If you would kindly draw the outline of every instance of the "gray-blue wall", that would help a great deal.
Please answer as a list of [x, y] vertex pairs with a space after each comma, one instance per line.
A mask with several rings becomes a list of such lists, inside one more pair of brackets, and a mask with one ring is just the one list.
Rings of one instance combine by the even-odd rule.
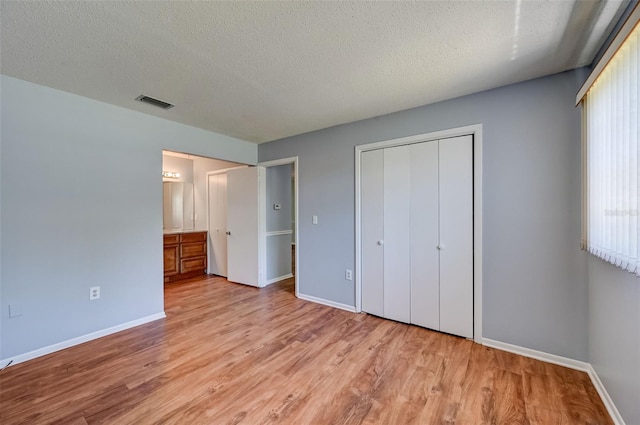
[[[1, 358], [7, 358], [162, 312], [163, 308], [162, 223], [162, 148], [245, 163], [256, 164], [257, 146], [253, 144], [8, 77], [1, 76], [1, 183], [0, 200], [2, 207], [0, 230], [1, 243], [0, 300]], [[101, 300], [89, 301], [90, 286], [101, 286]], [[20, 305], [23, 314], [19, 317], [9, 318], [9, 304]]]
[[[266, 231], [271, 232], [276, 231], [291, 230], [292, 202], [292, 193], [291, 189], [292, 185], [292, 164], [285, 164], [266, 168]], [[275, 202], [281, 204], [281, 209], [275, 211], [274, 206]]]
[[[344, 269], [354, 269], [354, 146], [384, 140], [479, 123], [483, 123], [483, 337], [581, 360], [588, 360], [588, 299], [586, 254], [580, 251], [580, 110], [574, 107], [575, 95], [586, 74], [586, 70], [576, 70], [380, 117], [343, 125], [259, 145], [259, 161], [299, 156], [300, 293], [354, 306], [354, 284], [344, 279]], [[319, 225], [311, 225], [311, 215], [319, 215]]]
[[618, 410], [628, 425], [640, 424], [640, 279], [633, 275], [595, 257], [589, 256], [589, 298], [590, 302], [589, 321], [589, 360], [614, 401]]

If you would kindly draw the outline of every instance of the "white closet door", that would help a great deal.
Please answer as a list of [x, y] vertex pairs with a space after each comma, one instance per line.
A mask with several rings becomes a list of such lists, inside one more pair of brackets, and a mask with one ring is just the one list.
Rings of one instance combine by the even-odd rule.
[[411, 195], [410, 217], [411, 227], [411, 323], [436, 330], [440, 330], [439, 255], [438, 247], [439, 239], [439, 214], [438, 199], [439, 195], [438, 158], [438, 141], [434, 141], [410, 145]]
[[383, 241], [384, 211], [384, 198], [383, 189], [384, 185], [383, 150], [362, 152], [361, 157], [361, 251], [362, 274], [361, 279], [362, 291], [361, 298], [363, 311], [380, 316], [384, 316], [384, 298], [383, 275], [384, 249]]
[[209, 215], [209, 230], [208, 234], [209, 240], [209, 245], [208, 249], [209, 257], [209, 273], [226, 277], [227, 275], [227, 205], [226, 174], [208, 175]]
[[384, 149], [384, 272], [384, 317], [410, 324], [410, 308], [411, 304], [410, 273], [410, 146], [400, 146]]
[[440, 330], [448, 333], [473, 338], [473, 189], [472, 135], [439, 140], [440, 225]]

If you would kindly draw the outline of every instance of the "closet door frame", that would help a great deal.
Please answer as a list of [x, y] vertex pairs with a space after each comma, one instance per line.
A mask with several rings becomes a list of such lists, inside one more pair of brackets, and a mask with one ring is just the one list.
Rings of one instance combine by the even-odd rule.
[[361, 304], [362, 284], [361, 278], [362, 272], [362, 247], [361, 242], [362, 238], [361, 219], [361, 153], [367, 151], [397, 146], [406, 145], [443, 139], [460, 136], [471, 135], [473, 139], [473, 275], [473, 302], [474, 308], [473, 317], [474, 341], [482, 344], [482, 123], [451, 129], [382, 141], [368, 144], [355, 146], [355, 244], [356, 248], [355, 277], [355, 290], [356, 312], [362, 312]]

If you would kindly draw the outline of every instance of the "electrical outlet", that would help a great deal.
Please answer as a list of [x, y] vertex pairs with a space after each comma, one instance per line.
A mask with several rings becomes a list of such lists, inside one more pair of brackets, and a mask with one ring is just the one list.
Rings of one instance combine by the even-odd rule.
[[89, 299], [92, 300], [96, 300], [100, 298], [100, 287], [98, 286], [94, 287], [91, 287], [90, 290], [90, 295]]
[[352, 270], [348, 269], [346, 269], [345, 274], [345, 279], [349, 281], [350, 281], [353, 279], [352, 272], [353, 274]]

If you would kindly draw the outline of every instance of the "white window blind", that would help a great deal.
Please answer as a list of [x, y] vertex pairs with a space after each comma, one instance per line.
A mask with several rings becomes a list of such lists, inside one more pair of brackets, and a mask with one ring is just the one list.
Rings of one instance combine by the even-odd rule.
[[585, 247], [589, 252], [613, 264], [640, 276], [640, 226], [639, 201], [640, 179], [640, 137], [639, 110], [640, 92], [640, 42], [640, 26], [636, 25], [588, 90], [584, 99], [586, 142], [586, 188], [584, 241]]

